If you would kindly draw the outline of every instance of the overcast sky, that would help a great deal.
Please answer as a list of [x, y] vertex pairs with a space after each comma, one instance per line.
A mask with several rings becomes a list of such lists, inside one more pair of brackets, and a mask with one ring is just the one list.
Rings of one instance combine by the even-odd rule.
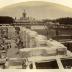
[[32, 1], [44, 1], [56, 3], [64, 5], [72, 8], [72, 0], [0, 0], [0, 8], [2, 8], [8, 5], [9, 5], [21, 2]]

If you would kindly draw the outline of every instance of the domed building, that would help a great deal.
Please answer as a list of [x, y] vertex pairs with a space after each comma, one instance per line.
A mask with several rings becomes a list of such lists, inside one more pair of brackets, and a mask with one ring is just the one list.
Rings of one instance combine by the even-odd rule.
[[31, 17], [27, 17], [27, 14], [25, 10], [24, 10], [22, 14], [22, 15], [23, 16], [18, 19], [15, 18], [15, 23], [17, 24], [14, 24], [18, 26], [19, 24], [19, 26], [22, 25], [23, 26], [31, 24], [33, 22], [35, 22], [35, 19]]

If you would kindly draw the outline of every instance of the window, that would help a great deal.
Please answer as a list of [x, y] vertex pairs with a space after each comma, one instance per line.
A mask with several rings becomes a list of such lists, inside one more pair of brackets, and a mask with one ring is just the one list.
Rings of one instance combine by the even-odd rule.
[[29, 65], [30, 69], [33, 69], [33, 65], [31, 64]]
[[71, 69], [72, 67], [72, 59], [61, 59], [61, 61], [63, 65], [64, 68], [67, 69]]
[[36, 68], [39, 69], [58, 69], [58, 66], [56, 60], [48, 62], [44, 62], [36, 63]]
[[65, 55], [67, 53], [67, 49], [65, 48], [61, 48], [57, 49], [57, 54], [60, 55]]

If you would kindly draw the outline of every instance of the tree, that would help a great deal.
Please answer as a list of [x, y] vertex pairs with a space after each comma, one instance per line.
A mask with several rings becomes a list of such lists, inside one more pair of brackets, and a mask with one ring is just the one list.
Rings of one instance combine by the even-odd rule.
[[6, 16], [0, 16], [0, 24], [9, 24], [14, 22], [14, 19], [12, 17]]
[[60, 24], [71, 25], [72, 25], [72, 18], [70, 17], [67, 17], [63, 18], [59, 18], [55, 20], [53, 20], [51, 21], [55, 23], [58, 22]]

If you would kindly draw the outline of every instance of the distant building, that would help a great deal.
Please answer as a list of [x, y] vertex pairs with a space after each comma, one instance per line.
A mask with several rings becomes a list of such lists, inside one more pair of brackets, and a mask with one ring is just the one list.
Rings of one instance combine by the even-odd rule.
[[33, 23], [35, 20], [35, 19], [31, 17], [27, 17], [26, 11], [24, 10], [23, 14], [22, 12], [22, 17], [21, 17], [18, 19], [15, 18], [15, 21], [14, 25], [19, 26], [26, 26]]
[[24, 10], [23, 14], [22, 12], [22, 17], [18, 18], [20, 19], [15, 19], [15, 21], [14, 25], [17, 26], [23, 26], [27, 28], [31, 29], [38, 32], [40, 34], [44, 35], [48, 37], [52, 37], [54, 35], [55, 37], [55, 33], [53, 29], [54, 28], [50, 28], [54, 25], [56, 25], [54, 23], [50, 22], [43, 22], [43, 20], [40, 21], [35, 19], [31, 17], [27, 17], [26, 11]]

